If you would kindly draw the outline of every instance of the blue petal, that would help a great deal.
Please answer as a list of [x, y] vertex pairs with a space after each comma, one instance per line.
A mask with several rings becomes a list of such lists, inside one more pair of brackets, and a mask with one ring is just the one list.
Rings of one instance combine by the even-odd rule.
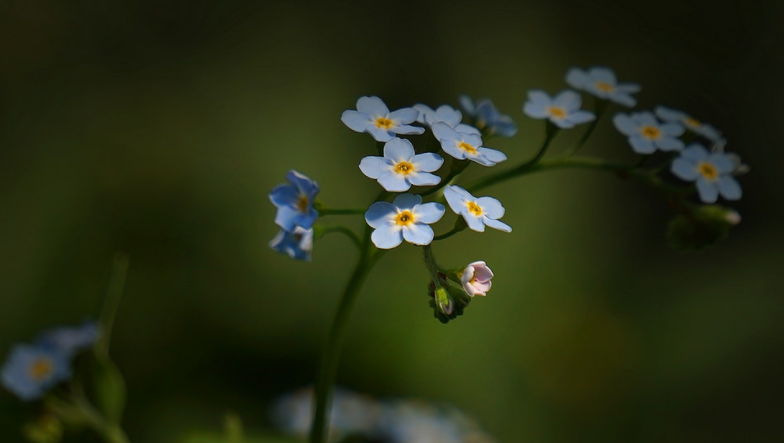
[[532, 118], [540, 119], [549, 117], [550, 113], [549, 110], [549, 106], [539, 102], [528, 101], [524, 103], [523, 112], [527, 115]]
[[436, 139], [442, 142], [442, 143], [446, 140], [462, 140], [462, 136], [460, 134], [447, 124], [443, 122], [438, 122], [432, 125], [431, 129]]
[[550, 116], [550, 121], [558, 127], [562, 129], [566, 129], [573, 128], [575, 125], [567, 118], [558, 118], [554, 116]]
[[528, 98], [528, 102], [546, 107], [553, 105], [553, 101], [547, 93], [542, 90], [531, 90], [527, 92]]
[[666, 123], [659, 126], [659, 129], [666, 135], [676, 137], [681, 136], [685, 132], [685, 128], [681, 124], [677, 123]]
[[609, 99], [612, 101], [628, 107], [634, 107], [637, 102], [635, 98], [628, 94], [617, 90], [609, 95]]
[[578, 68], [572, 68], [567, 71], [565, 78], [565, 81], [571, 86], [577, 89], [585, 89], [588, 79], [586, 73], [582, 70]]
[[405, 177], [405, 176], [394, 171], [389, 171], [378, 178], [378, 182], [386, 191], [393, 192], [402, 192], [406, 191], [410, 189], [411, 185]]
[[373, 156], [369, 156], [362, 159], [359, 165], [361, 172], [368, 177], [373, 179], [377, 179], [384, 174], [393, 170], [394, 164], [391, 160], [381, 157]]
[[659, 127], [659, 122], [653, 114], [649, 112], [645, 111], [646, 112], [641, 112], [633, 113], [632, 117], [635, 121], [641, 125], [648, 126]]
[[457, 159], [462, 160], [467, 158], [467, 153], [462, 149], [458, 147], [459, 141], [447, 139], [443, 139], [440, 143], [444, 152]]
[[465, 95], [460, 95], [458, 100], [461, 107], [470, 115], [475, 115], [475, 108], [474, 104], [472, 100], [469, 96]]
[[484, 232], [485, 228], [485, 225], [480, 217], [475, 216], [473, 213], [469, 212], [467, 208], [464, 207], [461, 211], [460, 215], [461, 214], [465, 220], [469, 228], [474, 231], [479, 232]]
[[371, 240], [377, 248], [384, 249], [390, 249], [396, 247], [402, 243], [403, 237], [402, 231], [397, 225], [386, 225], [388, 226], [381, 227], [375, 230], [371, 235]]
[[581, 106], [582, 102], [581, 97], [577, 92], [570, 90], [565, 90], [555, 96], [554, 101], [554, 105], [563, 109], [567, 111], [567, 114], [577, 111]]
[[456, 186], [451, 186], [447, 185], [443, 190], [443, 194], [448, 203], [450, 207], [455, 213], [460, 214], [463, 209], [465, 205], [467, 200], [473, 201], [473, 198], [467, 199], [463, 194], [457, 190], [459, 189], [465, 192], [466, 191]]
[[390, 128], [393, 133], [407, 135], [412, 134], [422, 134], [425, 132], [425, 128], [421, 127], [414, 126], [408, 125], [398, 125]]
[[721, 138], [721, 132], [714, 127], [708, 124], [702, 124], [697, 132], [709, 140], [713, 142], [718, 142]]
[[275, 218], [275, 222], [278, 226], [287, 231], [292, 231], [296, 225], [297, 218], [301, 213], [300, 211], [292, 207], [286, 206], [282, 206], [284, 207], [279, 207]]
[[716, 167], [719, 173], [724, 174], [728, 174], [733, 172], [736, 168], [736, 164], [730, 156], [724, 153], [717, 152], [709, 154], [709, 161], [712, 165]]
[[464, 135], [469, 134], [471, 134], [481, 136], [481, 131], [474, 127], [463, 123], [457, 125], [454, 129], [459, 133]]
[[293, 186], [287, 185], [278, 185], [270, 192], [269, 197], [271, 201], [276, 207], [289, 206], [296, 206], [300, 196], [299, 192]]
[[699, 175], [697, 171], [695, 163], [681, 157], [674, 159], [670, 169], [673, 174], [683, 180], [688, 181], [692, 181], [696, 180]]
[[397, 212], [397, 208], [391, 203], [383, 201], [379, 201], [372, 204], [365, 213], [365, 219], [369, 226], [377, 229], [383, 226], [386, 226], [393, 222], [393, 218]]
[[696, 181], [697, 189], [701, 200], [705, 203], [714, 203], [717, 201], [719, 189], [718, 188], [718, 183], [714, 182], [709, 182], [704, 179], [705, 178], [699, 177]]
[[476, 200], [476, 204], [481, 207], [484, 214], [488, 217], [494, 219], [498, 219], [504, 216], [505, 210], [500, 201], [494, 198], [485, 196], [487, 197], [481, 197]]
[[295, 227], [301, 227], [305, 229], [311, 229], [318, 217], [318, 213], [315, 209], [311, 207], [305, 213], [298, 211], [297, 215], [294, 218], [294, 223]]
[[566, 120], [567, 120], [574, 125], [581, 124], [591, 121], [595, 119], [595, 115], [591, 112], [587, 111], [577, 111], [568, 116]]
[[616, 85], [617, 81], [615, 74], [611, 69], [604, 67], [591, 67], [587, 75], [592, 82], [603, 82], [612, 85]]
[[402, 232], [404, 239], [409, 242], [418, 245], [426, 245], [431, 243], [434, 237], [433, 229], [427, 225], [414, 223], [407, 226], [403, 227]]
[[512, 228], [508, 225], [498, 220], [491, 219], [487, 218], [485, 218], [484, 222], [486, 226], [499, 230], [503, 232], [511, 232]]
[[436, 109], [434, 118], [429, 123], [434, 123], [438, 121], [442, 121], [448, 124], [453, 127], [457, 126], [461, 122], [462, 118], [462, 113], [448, 105], [442, 105]]
[[502, 162], [507, 160], [507, 156], [502, 152], [494, 149], [483, 147], [477, 148], [477, 153], [481, 154], [485, 158], [489, 160], [494, 164]]
[[657, 117], [665, 121], [670, 122], [679, 122], [683, 119], [686, 118], [686, 114], [680, 111], [663, 106], [657, 106], [654, 111]]
[[505, 115], [501, 115], [495, 122], [493, 128], [495, 133], [501, 136], [507, 137], [511, 137], [515, 135], [517, 131], [517, 127], [513, 120], [509, 116]]
[[376, 141], [383, 142], [387, 142], [396, 137], [391, 133], [384, 129], [378, 127], [373, 124], [367, 127], [367, 132], [371, 134]]
[[393, 200], [392, 204], [399, 209], [404, 210], [413, 210], [414, 207], [422, 202], [422, 198], [420, 195], [408, 194], [401, 194]]
[[291, 170], [287, 173], [286, 177], [292, 185], [299, 189], [302, 193], [306, 195], [310, 198], [314, 197], [319, 191], [319, 187], [317, 183], [306, 176], [302, 174], [295, 170]]
[[481, 136], [473, 134], [460, 134], [462, 135], [461, 140], [466, 143], [467, 143], [476, 148], [481, 147], [483, 142]]
[[629, 140], [630, 144], [635, 152], [642, 154], [650, 154], [656, 151], [656, 147], [652, 141], [644, 138], [641, 135], [637, 134], [630, 137]]
[[432, 186], [440, 183], [441, 179], [439, 176], [425, 172], [415, 172], [406, 176], [406, 180], [411, 184], [417, 186]]
[[426, 124], [429, 116], [435, 115], [435, 111], [428, 106], [423, 104], [416, 104], [411, 107], [419, 112], [416, 121], [422, 124]]
[[364, 132], [368, 125], [372, 124], [372, 120], [369, 115], [357, 111], [351, 110], [347, 110], [342, 113], [341, 120], [347, 127], [354, 131], [359, 132]]
[[613, 118], [613, 123], [616, 128], [620, 132], [627, 136], [631, 136], [638, 133], [639, 124], [631, 117], [627, 114], [621, 113], [617, 113]]
[[357, 110], [370, 116], [373, 121], [376, 117], [386, 117], [389, 113], [389, 109], [380, 98], [373, 96], [364, 96], [357, 100]]
[[638, 93], [641, 89], [640, 85], [633, 83], [621, 83], [615, 85], [615, 90], [621, 93], [627, 94]]
[[667, 137], [662, 137], [654, 142], [659, 149], [663, 151], [677, 151], [683, 149], [684, 145], [683, 141], [677, 138]]
[[429, 172], [433, 172], [437, 170], [441, 167], [444, 162], [443, 158], [437, 154], [433, 153], [423, 153], [425, 154], [414, 155], [412, 159], [412, 163], [417, 171]]
[[385, 144], [383, 151], [384, 153], [384, 157], [391, 160], [395, 164], [404, 161], [409, 162], [414, 156], [415, 152], [413, 146], [410, 141], [398, 138], [394, 138]]
[[433, 202], [422, 204], [417, 206], [414, 212], [416, 223], [432, 224], [440, 220], [443, 216], [445, 212], [445, 208], [442, 204]]
[[398, 123], [398, 125], [406, 125], [415, 122], [419, 113], [416, 109], [409, 107], [394, 111], [389, 114], [389, 118], [394, 121]]
[[735, 178], [728, 175], [724, 175], [719, 178], [718, 184], [720, 193], [721, 193], [722, 197], [728, 200], [739, 200], [742, 196], [742, 190], [739, 184]]
[[704, 161], [708, 160], [709, 154], [706, 148], [701, 145], [697, 143], [693, 143], [683, 150], [681, 156], [683, 158], [691, 160], [695, 162]]

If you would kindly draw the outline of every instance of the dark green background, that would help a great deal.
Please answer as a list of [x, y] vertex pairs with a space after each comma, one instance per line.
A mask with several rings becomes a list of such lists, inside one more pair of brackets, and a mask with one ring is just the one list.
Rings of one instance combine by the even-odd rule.
[[[361, 294], [345, 345], [339, 383], [375, 395], [445, 400], [469, 412], [502, 442], [772, 442], [781, 440], [784, 331], [782, 202], [783, 8], [777, 1], [702, 2], [669, 0], [657, 2], [406, 2], [96, 1], [0, 1], [0, 314], [0, 354], [52, 325], [73, 324], [97, 314], [108, 279], [112, 254], [120, 249], [130, 256], [130, 271], [113, 341], [113, 354], [129, 382], [126, 428], [134, 443], [175, 442], [192, 428], [217, 429], [226, 410], [238, 413], [252, 430], [268, 427], [267, 406], [274, 396], [311, 383], [324, 333], [356, 256], [345, 238], [331, 235], [316, 244], [313, 263], [294, 262], [266, 247], [276, 230], [268, 193], [292, 167], [319, 181], [322, 200], [334, 206], [366, 206], [380, 189], [355, 166], [375, 149], [370, 136], [349, 131], [338, 118], [363, 95], [379, 95], [394, 109], [418, 102], [455, 105], [459, 94], [490, 97], [519, 124], [518, 136], [489, 142], [517, 164], [533, 154], [543, 137], [542, 124], [521, 114], [526, 91], [535, 87], [558, 93], [569, 66], [609, 65], [622, 80], [641, 83], [638, 110], [662, 104], [684, 110], [720, 128], [753, 172], [740, 179], [745, 195], [735, 206], [744, 218], [724, 243], [697, 255], [669, 250], [664, 235], [670, 213], [658, 193], [598, 171], [561, 171], [527, 177], [486, 190], [505, 204], [512, 233], [464, 233], [435, 248], [444, 266], [454, 267], [485, 259], [497, 275], [488, 298], [474, 300], [464, 316], [445, 326], [433, 319], [425, 293], [428, 277], [417, 249], [406, 244], [383, 257]], [[583, 151], [622, 160], [634, 160], [629, 146], [606, 119]], [[21, 403], [3, 390], [0, 441], [18, 441]], [[582, 131], [558, 136], [553, 156]], [[473, 166], [470, 176], [489, 172]], [[359, 229], [360, 217], [346, 219]], [[89, 441], [85, 433], [69, 441]]]

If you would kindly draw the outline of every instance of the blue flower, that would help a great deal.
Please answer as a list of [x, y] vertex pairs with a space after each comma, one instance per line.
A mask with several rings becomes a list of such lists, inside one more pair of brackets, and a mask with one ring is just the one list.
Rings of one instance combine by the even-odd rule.
[[401, 192], [409, 190], [411, 185], [422, 186], [431, 186], [439, 183], [441, 179], [437, 176], [429, 173], [438, 170], [443, 163], [443, 158], [433, 153], [427, 153], [416, 155], [412, 144], [407, 140], [396, 138], [384, 144], [384, 157], [370, 156], [363, 158], [360, 163], [359, 168], [367, 177], [375, 179], [389, 192]]
[[50, 348], [60, 352], [70, 358], [79, 352], [93, 347], [99, 337], [100, 332], [100, 328], [98, 323], [94, 321], [89, 321], [79, 326], [58, 328], [48, 331], [43, 332], [38, 338], [35, 343], [41, 347]]
[[389, 109], [380, 98], [373, 96], [364, 96], [357, 100], [357, 110], [345, 110], [340, 118], [346, 126], [357, 132], [369, 132], [375, 140], [382, 142], [390, 141], [398, 134], [424, 134], [424, 128], [409, 125], [417, 120], [419, 112], [415, 109], [410, 107], [400, 109], [390, 113]]
[[[732, 153], [725, 154], [732, 160], [734, 164], [734, 168], [731, 174], [735, 176], [745, 175], [750, 171], [750, 167], [746, 164], [742, 162], [741, 158], [738, 154]], [[711, 148], [711, 152], [724, 153], [724, 149], [726, 145], [726, 141], [722, 139], [715, 143]]]
[[462, 113], [448, 105], [443, 105], [434, 110], [426, 105], [422, 104], [415, 104], [413, 107], [419, 111], [418, 122], [431, 126], [435, 123], [441, 122], [445, 123], [460, 133], [469, 134], [481, 135], [481, 132], [475, 127], [462, 123]]
[[467, 191], [459, 186], [449, 185], [444, 189], [443, 193], [451, 209], [458, 215], [462, 215], [467, 223], [469, 228], [478, 232], [484, 232], [486, 226], [505, 232], [511, 232], [512, 228], [499, 220], [505, 213], [505, 209], [497, 199], [490, 197], [484, 197], [476, 198]]
[[459, 97], [460, 105], [473, 119], [474, 126], [489, 136], [496, 135], [500, 135], [506, 137], [511, 137], [515, 135], [517, 131], [516, 125], [510, 116], [502, 114], [498, 111], [493, 102], [488, 99], [481, 99], [474, 103], [468, 95], [463, 95]]
[[696, 181], [696, 186], [701, 200], [705, 203], [715, 203], [719, 195], [728, 200], [739, 200], [742, 195], [741, 187], [731, 174], [735, 168], [735, 164], [728, 154], [716, 152], [710, 153], [702, 145], [695, 143], [684, 149], [679, 157], [674, 160], [671, 166], [671, 172], [678, 177], [686, 181]]
[[632, 107], [636, 105], [636, 99], [629, 94], [640, 92], [640, 86], [633, 83], [618, 83], [615, 74], [611, 69], [604, 67], [592, 67], [588, 71], [584, 71], [578, 68], [573, 68], [568, 71], [566, 75], [566, 82], [575, 89], [586, 91], [599, 98], [612, 101], [628, 107]]
[[306, 229], [298, 226], [291, 232], [280, 230], [276, 236], [270, 241], [269, 246], [273, 249], [294, 259], [306, 261], [310, 262], [312, 258], [313, 236], [314, 234], [313, 229]]
[[286, 231], [291, 233], [297, 226], [310, 230], [318, 217], [318, 213], [313, 206], [313, 202], [319, 191], [319, 185], [314, 181], [292, 169], [286, 176], [291, 185], [280, 185], [273, 189], [269, 196], [270, 200], [278, 209], [275, 219], [275, 223]]
[[31, 401], [40, 398], [50, 388], [70, 377], [69, 358], [66, 354], [52, 347], [48, 347], [29, 345], [16, 345], [12, 349], [2, 371], [1, 379], [4, 386], [24, 401]]
[[482, 146], [482, 140], [481, 135], [461, 133], [442, 122], [433, 124], [432, 129], [433, 133], [441, 144], [443, 150], [451, 156], [460, 160], [465, 159], [471, 160], [485, 166], [492, 166], [507, 159], [506, 155], [499, 151]]
[[661, 124], [651, 112], [640, 112], [629, 115], [622, 113], [616, 114], [613, 119], [613, 123], [620, 132], [628, 136], [628, 140], [634, 151], [641, 154], [651, 154], [658, 149], [664, 151], [675, 151], [683, 149], [684, 143], [678, 137], [684, 133], [684, 127], [677, 123], [667, 123]]
[[709, 124], [704, 123], [692, 117], [684, 112], [661, 106], [655, 107], [655, 115], [663, 121], [679, 123], [691, 131], [706, 138], [708, 140], [715, 143], [722, 141], [721, 132]]
[[365, 214], [365, 220], [374, 230], [370, 238], [379, 249], [390, 249], [400, 245], [403, 240], [418, 245], [427, 245], [433, 240], [434, 234], [432, 228], [428, 225], [436, 222], [441, 219], [445, 211], [444, 206], [434, 202], [422, 204], [422, 197], [418, 195], [402, 194], [395, 198], [392, 203], [381, 201], [373, 203]]
[[539, 90], [533, 90], [528, 92], [528, 101], [526, 101], [523, 108], [523, 112], [530, 117], [538, 119], [548, 118], [554, 124], [560, 128], [566, 129], [595, 119], [595, 115], [590, 112], [580, 110], [582, 102], [580, 95], [574, 91], [568, 90], [563, 91], [553, 98], [543, 91]]

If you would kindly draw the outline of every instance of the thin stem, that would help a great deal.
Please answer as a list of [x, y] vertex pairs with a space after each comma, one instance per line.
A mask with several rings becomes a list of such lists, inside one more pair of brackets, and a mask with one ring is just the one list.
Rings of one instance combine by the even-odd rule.
[[441, 240], [448, 238], [457, 233], [461, 231], [463, 229], [459, 229], [453, 228], [451, 230], [443, 234], [435, 236], [432, 241], [436, 241]]
[[467, 160], [459, 161], [452, 157], [450, 172], [441, 180], [439, 184], [414, 193], [418, 194], [422, 196], [426, 196], [437, 192], [450, 183], [464, 171], [469, 166], [471, 162]]
[[362, 250], [362, 243], [360, 239], [356, 233], [347, 227], [338, 225], [339, 226], [328, 226], [322, 227], [322, 236], [332, 232], [337, 232], [342, 233], [348, 237], [356, 247]]
[[117, 253], [114, 257], [112, 271], [105, 301], [100, 316], [101, 336], [96, 346], [95, 351], [97, 355], [104, 358], [108, 358], [112, 331], [117, 312], [122, 295], [129, 262], [127, 255], [123, 253]]
[[80, 384], [76, 383], [71, 383], [71, 392], [69, 396], [73, 406], [82, 414], [89, 427], [102, 437], [106, 443], [130, 443], [128, 437], [120, 426], [109, 421], [99, 412], [87, 398]]
[[567, 157], [571, 156], [579, 150], [587, 141], [590, 137], [597, 126], [600, 119], [606, 110], [609, 102], [606, 100], [595, 98], [595, 118], [589, 125], [587, 130], [575, 144], [565, 151], [564, 155]]

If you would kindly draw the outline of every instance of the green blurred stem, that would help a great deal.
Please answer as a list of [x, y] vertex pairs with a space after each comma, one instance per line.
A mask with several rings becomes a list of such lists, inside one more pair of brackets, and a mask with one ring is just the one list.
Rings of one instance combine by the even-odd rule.
[[336, 215], [351, 215], [364, 214], [366, 211], [366, 209], [349, 208], [325, 208], [323, 207], [318, 209], [319, 216]]
[[126, 254], [119, 252], [115, 254], [113, 261], [113, 266], [107, 293], [100, 316], [101, 335], [95, 349], [95, 354], [102, 358], [108, 358], [112, 330], [123, 291], [126, 276], [129, 264], [129, 260]]
[[565, 151], [564, 155], [567, 157], [571, 156], [579, 150], [587, 141], [590, 137], [597, 126], [600, 119], [606, 110], [609, 102], [606, 100], [595, 98], [595, 107], [594, 111], [595, 115], [595, 119], [590, 124], [585, 132], [577, 142]]
[[[385, 251], [376, 249], [370, 242], [371, 228], [366, 224], [360, 250], [360, 257], [345, 289], [334, 318], [324, 347], [317, 382], [315, 388], [315, 412], [309, 440], [312, 443], [324, 443], [329, 433], [329, 406], [331, 398], [339, 364], [341, 347], [353, 307], [363, 283], [372, 268]], [[383, 197], [385, 193], [379, 194], [379, 199]]]
[[60, 412], [64, 422], [67, 421], [66, 417], [74, 417], [73, 413], [67, 411], [72, 411], [76, 413], [80, 420], [99, 435], [104, 442], [109, 443], [130, 443], [128, 437], [120, 426], [112, 422], [99, 412], [87, 398], [80, 384], [73, 382], [68, 385], [71, 388], [66, 400], [59, 400], [59, 406], [55, 409], [55, 413]]
[[342, 233], [348, 237], [361, 251], [362, 249], [362, 242], [356, 233], [347, 227], [338, 225], [339, 226], [327, 226], [323, 227], [323, 234], [325, 235], [332, 232], [337, 232]]
[[424, 259], [426, 266], [429, 271], [432, 280], [436, 286], [441, 286], [440, 281], [438, 274], [439, 270], [439, 266], [433, 252], [431, 244], [423, 246]]

